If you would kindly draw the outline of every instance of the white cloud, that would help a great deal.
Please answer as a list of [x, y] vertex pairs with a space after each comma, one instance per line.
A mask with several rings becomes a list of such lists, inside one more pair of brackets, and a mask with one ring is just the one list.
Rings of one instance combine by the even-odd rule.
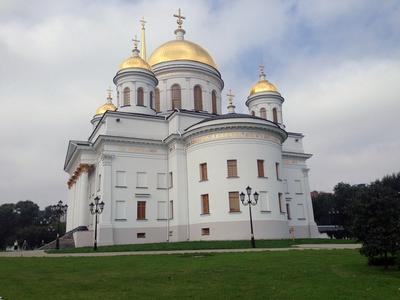
[[285, 98], [284, 115], [289, 130], [305, 132], [305, 148], [316, 155], [310, 160], [312, 189], [330, 189], [337, 181], [364, 182], [400, 169], [393, 156], [399, 151], [398, 118], [400, 37], [397, 29], [400, 22], [400, 5], [388, 0], [383, 4], [369, 1], [223, 1], [214, 3], [210, 1], [66, 1], [4, 1], [0, 2], [0, 76], [1, 104], [3, 112], [0, 122], [2, 146], [0, 150], [0, 188], [2, 195], [0, 202], [17, 201], [29, 198], [43, 205], [66, 199], [66, 175], [62, 169], [68, 139], [86, 139], [91, 129], [90, 119], [96, 108], [105, 101], [105, 89], [110, 85], [120, 62], [130, 55], [132, 35], [139, 34], [139, 20], [143, 15], [147, 21], [148, 56], [159, 44], [174, 38], [175, 21], [172, 16], [180, 6], [187, 18], [184, 26], [187, 31], [186, 37], [208, 49], [219, 65], [227, 89], [231, 88], [236, 95], [237, 111], [245, 112], [244, 102], [250, 88], [257, 80], [257, 65], [266, 63], [268, 78], [277, 85]]

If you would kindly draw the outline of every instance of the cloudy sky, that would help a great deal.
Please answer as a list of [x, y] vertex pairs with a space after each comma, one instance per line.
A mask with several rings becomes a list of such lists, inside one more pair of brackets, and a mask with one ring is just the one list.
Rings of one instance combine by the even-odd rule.
[[305, 150], [315, 155], [309, 160], [311, 189], [330, 191], [337, 182], [367, 183], [386, 174], [400, 171], [400, 1], [332, 1], [328, 0], [280, 1], [94, 1], [87, 0], [44, 1], [0, 0], [0, 99], [1, 103], [0, 126], [0, 203], [30, 199], [44, 206], [66, 198], [67, 192], [66, 183], [68, 176], [62, 171], [68, 139], [87, 139], [91, 130], [90, 120], [98, 106], [105, 102], [105, 91], [110, 85], [120, 62], [130, 55], [132, 36], [140, 33], [139, 19], [144, 16], [147, 21], [148, 54], [163, 42], [174, 39], [175, 20], [172, 16], [180, 6], [187, 19], [183, 27], [187, 30], [186, 38], [200, 44], [211, 53], [218, 65], [227, 89], [231, 88], [236, 95], [237, 111], [246, 112], [244, 103], [250, 88], [258, 79], [258, 64], [265, 64], [268, 79], [277, 85], [285, 100], [283, 111], [287, 130], [305, 133]]

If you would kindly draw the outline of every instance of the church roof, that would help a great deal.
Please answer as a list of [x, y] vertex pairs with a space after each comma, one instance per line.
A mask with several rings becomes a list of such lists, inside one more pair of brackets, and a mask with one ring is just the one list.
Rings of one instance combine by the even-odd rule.
[[216, 115], [212, 115], [214, 116], [205, 119], [197, 123], [192, 125], [185, 129], [187, 130], [196, 125], [204, 123], [215, 120], [228, 119], [243, 119], [247, 118], [265, 121], [278, 128], [281, 128], [277, 124], [273, 122], [260, 117], [254, 116], [248, 114], [234, 113], [227, 113], [229, 114]]

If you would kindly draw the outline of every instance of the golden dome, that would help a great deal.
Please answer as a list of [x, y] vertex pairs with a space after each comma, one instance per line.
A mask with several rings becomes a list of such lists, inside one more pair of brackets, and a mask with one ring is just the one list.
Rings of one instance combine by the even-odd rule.
[[131, 68], [139, 68], [147, 70], [152, 71], [152, 70], [149, 64], [139, 56], [131, 56], [121, 63], [120, 68], [120, 70]]
[[117, 110], [116, 106], [112, 103], [110, 102], [108, 102], [99, 107], [96, 111], [96, 115], [100, 115], [105, 113], [107, 111], [115, 111]]
[[251, 95], [262, 92], [278, 92], [277, 87], [273, 84], [268, 81], [269, 80], [264, 79], [262, 80], [261, 80], [251, 88], [250, 92], [250, 96]]
[[214, 67], [216, 69], [217, 67], [213, 59], [210, 55], [205, 49], [198, 45], [192, 42], [182, 39], [181, 40], [177, 39], [165, 43], [156, 49], [152, 54], [149, 59], [149, 63], [152, 67], [157, 64], [165, 62], [180, 60], [188, 60], [203, 63], [210, 66]]

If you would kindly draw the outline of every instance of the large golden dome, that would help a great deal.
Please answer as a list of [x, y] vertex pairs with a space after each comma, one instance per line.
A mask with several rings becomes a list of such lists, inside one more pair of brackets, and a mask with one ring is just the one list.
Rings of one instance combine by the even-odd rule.
[[99, 107], [96, 111], [96, 115], [100, 115], [105, 113], [107, 111], [115, 111], [117, 110], [116, 106], [112, 103], [110, 102], [108, 102]]
[[153, 52], [148, 61], [151, 67], [157, 64], [165, 62], [180, 60], [186, 60], [198, 62], [211, 66], [216, 69], [217, 67], [213, 59], [210, 55], [205, 49], [198, 45], [192, 42], [182, 39], [181, 40], [177, 39], [165, 43], [159, 47]]
[[250, 95], [251, 95], [262, 92], [278, 92], [277, 87], [273, 84], [268, 81], [269, 80], [263, 79], [265, 80], [261, 80], [254, 85], [251, 89], [250, 91]]
[[131, 68], [138, 68], [145, 69], [151, 71], [153, 71], [152, 70], [149, 64], [139, 56], [131, 56], [121, 63], [120, 68], [120, 70]]

